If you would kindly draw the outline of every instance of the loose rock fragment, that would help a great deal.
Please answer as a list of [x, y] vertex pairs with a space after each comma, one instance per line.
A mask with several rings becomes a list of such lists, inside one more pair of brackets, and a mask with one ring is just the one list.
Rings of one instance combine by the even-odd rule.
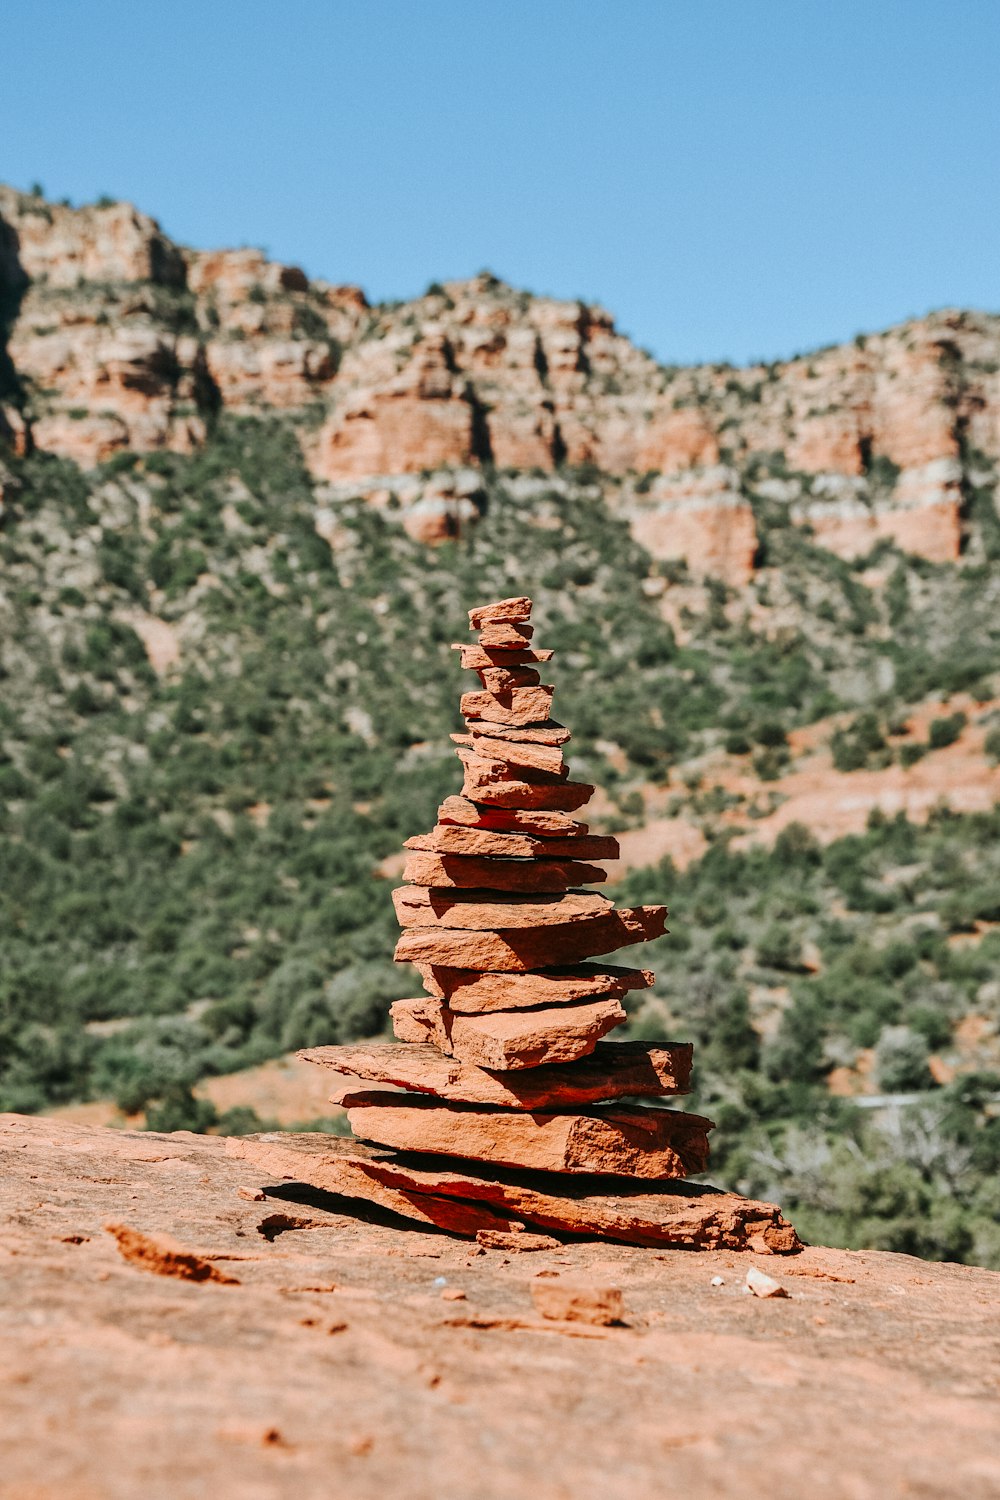
[[394, 951], [397, 961], [486, 971], [523, 972], [550, 966], [568, 965], [664, 934], [665, 907], [616, 910], [586, 917], [574, 923], [538, 929], [483, 931], [425, 927], [407, 929], [401, 936]]
[[624, 1299], [620, 1288], [599, 1285], [563, 1278], [551, 1280], [532, 1281], [531, 1294], [534, 1306], [543, 1317], [551, 1320], [583, 1322], [600, 1326], [620, 1325], [624, 1320]]
[[745, 1290], [760, 1298], [786, 1298], [790, 1295], [783, 1285], [766, 1273], [761, 1271], [756, 1266], [750, 1266], [746, 1273]]

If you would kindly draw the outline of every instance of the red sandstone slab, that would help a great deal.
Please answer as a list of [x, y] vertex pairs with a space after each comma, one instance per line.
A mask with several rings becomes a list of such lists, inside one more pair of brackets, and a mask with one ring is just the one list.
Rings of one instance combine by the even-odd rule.
[[529, 835], [512, 833], [496, 833], [486, 829], [461, 827], [456, 825], [440, 824], [428, 834], [416, 835], [405, 841], [404, 848], [411, 850], [507, 859], [589, 859], [618, 858], [618, 841], [610, 836], [582, 835], [570, 838], [535, 838]]
[[445, 1055], [434, 1045], [375, 1043], [310, 1048], [297, 1053], [305, 1061], [329, 1068], [342, 1075], [395, 1086], [459, 1102], [494, 1104], [525, 1110], [585, 1105], [622, 1097], [681, 1095], [689, 1089], [693, 1047], [688, 1043], [599, 1042], [588, 1056], [567, 1064], [545, 1064], [524, 1070], [490, 1071]]
[[450, 737], [457, 744], [472, 751], [474, 755], [493, 762], [541, 773], [564, 780], [569, 773], [560, 747], [530, 742], [509, 741], [478, 733], [473, 727], [473, 732], [467, 735], [454, 734]]
[[419, 886], [402, 886], [393, 890], [392, 897], [398, 921], [402, 927], [454, 928], [478, 931], [530, 929], [584, 921], [613, 910], [613, 904], [608, 897], [596, 892], [572, 891], [559, 895], [524, 895], [513, 893], [489, 901], [489, 891], [440, 891]]
[[500, 694], [516, 688], [540, 685], [540, 672], [535, 669], [527, 667], [492, 667], [480, 669], [478, 673], [484, 690], [493, 694]]
[[[375, 1201], [378, 1187], [396, 1191], [395, 1211], [423, 1223], [434, 1223], [434, 1215], [442, 1214], [439, 1198], [457, 1199], [467, 1207], [490, 1203], [500, 1214], [539, 1229], [654, 1248], [717, 1249], [772, 1254], [790, 1254], [802, 1248], [794, 1230], [776, 1206], [691, 1183], [616, 1183], [613, 1192], [587, 1178], [555, 1177], [455, 1162], [442, 1166], [424, 1160], [416, 1165], [355, 1141], [306, 1133], [233, 1138], [225, 1143], [228, 1155], [253, 1163], [267, 1181], [301, 1182], [330, 1193]], [[441, 1224], [453, 1233], [473, 1237], [473, 1230]], [[350, 1162], [349, 1187], [341, 1168]]]
[[664, 935], [666, 908], [659, 906], [614, 911], [568, 925], [522, 930], [468, 931], [457, 929], [411, 928], [402, 933], [394, 952], [395, 961], [494, 972], [521, 972], [570, 964]]
[[523, 665], [544, 663], [552, 659], [555, 651], [527, 645], [519, 648], [486, 648], [480, 644], [453, 643], [451, 649], [461, 652], [460, 665], [466, 669], [477, 670], [490, 667], [513, 667]]
[[[494, 1205], [497, 1213], [535, 1228], [655, 1249], [753, 1251], [760, 1256], [786, 1256], [802, 1249], [794, 1229], [775, 1205], [693, 1184], [632, 1184], [622, 1181], [609, 1194], [587, 1178], [556, 1178], [497, 1167], [405, 1161], [354, 1140], [338, 1140], [333, 1136], [269, 1136], [240, 1136], [226, 1142], [226, 1154], [255, 1165], [268, 1181], [302, 1182], [325, 1192], [379, 1203], [424, 1225], [442, 1212], [439, 1200], [443, 1196], [467, 1206]], [[395, 1192], [397, 1201], [391, 1204], [375, 1197], [381, 1187]], [[472, 1230], [442, 1225], [442, 1229], [474, 1238]], [[347, 1163], [352, 1175], [341, 1172]]]
[[676, 1179], [705, 1171], [708, 1158], [708, 1133], [714, 1125], [703, 1117], [669, 1109], [617, 1105], [581, 1112], [524, 1112], [486, 1105], [461, 1104], [383, 1090], [371, 1090], [345, 1096], [343, 1100], [352, 1129], [359, 1138], [396, 1150], [458, 1157], [523, 1170], [662, 1180]]
[[544, 723], [530, 726], [504, 725], [495, 722], [473, 721], [469, 724], [469, 731], [473, 736], [486, 735], [492, 738], [524, 744], [564, 745], [572, 738], [571, 730], [551, 719]]
[[[361, 1149], [351, 1142], [351, 1152], [326, 1152], [321, 1161], [316, 1155], [310, 1158], [308, 1180], [322, 1176], [324, 1190], [337, 1195], [371, 1202], [425, 1225], [463, 1236], [473, 1237], [482, 1229], [495, 1229], [515, 1221], [502, 1211], [495, 1211], [483, 1203], [466, 1202], [453, 1196], [437, 1197], [425, 1191], [416, 1191], [399, 1175], [394, 1183], [368, 1170]], [[232, 1138], [226, 1141], [227, 1155], [236, 1159], [251, 1160], [265, 1171], [286, 1179], [303, 1180], [300, 1173], [305, 1161], [297, 1142], [290, 1146], [288, 1134], [253, 1138], [246, 1137]]]
[[490, 622], [517, 622], [529, 620], [532, 608], [532, 600], [526, 596], [516, 596], [485, 605], [476, 607], [468, 611], [471, 630], [477, 630]]
[[403, 1042], [431, 1042], [443, 1052], [475, 1066], [497, 1070], [531, 1069], [542, 1064], [568, 1063], [591, 1053], [599, 1040], [627, 1018], [617, 998], [608, 997], [545, 1009], [463, 1015], [451, 1011], [441, 1000], [429, 996], [394, 1002], [390, 1009], [395, 1035]]
[[601, 867], [578, 861], [530, 859], [526, 860], [507, 860], [422, 852], [414, 852], [407, 857], [403, 872], [403, 879], [414, 884], [436, 889], [459, 888], [534, 893], [557, 893], [582, 884], [605, 881], [606, 873]]
[[585, 965], [520, 974], [478, 972], [422, 965], [418, 966], [428, 992], [446, 1001], [452, 1011], [467, 1013], [567, 1004], [586, 998], [605, 996], [622, 997], [627, 991], [649, 987], [655, 979], [652, 971], [605, 965]]
[[549, 720], [554, 687], [541, 685], [536, 687], [515, 688], [501, 695], [485, 692], [467, 692], [460, 697], [460, 711], [466, 719], [493, 721], [509, 725], [531, 725]]
[[484, 625], [480, 630], [478, 644], [485, 649], [501, 649], [516, 650], [523, 649], [529, 643], [535, 628], [528, 623], [492, 622]]
[[467, 798], [453, 795], [446, 798], [438, 808], [438, 816], [440, 823], [502, 831], [523, 832], [538, 836], [549, 835], [566, 837], [589, 832], [589, 825], [571, 818], [567, 813], [556, 810], [503, 809], [487, 805], [479, 805]]
[[[595, 789], [593, 785], [568, 781], [547, 783], [539, 780], [514, 779], [509, 768], [499, 763], [472, 757], [479, 764], [473, 765], [466, 761], [462, 794], [467, 800], [526, 811], [574, 811], [589, 801]], [[471, 752], [465, 751], [463, 757], [471, 756]]]

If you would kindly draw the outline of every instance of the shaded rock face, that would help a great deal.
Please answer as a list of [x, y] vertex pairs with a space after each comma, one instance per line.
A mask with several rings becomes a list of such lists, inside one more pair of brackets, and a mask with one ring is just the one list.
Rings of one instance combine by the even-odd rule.
[[376, 504], [395, 496], [403, 526], [429, 545], [455, 537], [478, 516], [477, 487], [448, 477], [486, 467], [552, 473], [563, 466], [590, 466], [651, 554], [740, 586], [751, 574], [758, 543], [745, 485], [756, 460], [777, 455], [796, 480], [791, 519], [811, 527], [818, 542], [849, 558], [884, 538], [934, 561], [955, 559], [963, 545], [962, 481], [972, 454], [1000, 458], [1000, 319], [980, 313], [944, 312], [838, 347], [771, 366], [663, 368], [617, 330], [602, 308], [521, 293], [487, 275], [447, 284], [407, 303], [371, 309], [357, 287], [328, 285], [253, 249], [198, 251], [176, 246], [153, 219], [122, 202], [74, 209], [0, 187], [0, 290], [10, 327], [8, 350], [20, 388], [0, 421], [5, 440], [95, 464], [122, 450], [189, 449], [205, 440], [207, 419], [217, 410], [284, 412], [297, 426], [308, 465], [333, 494], [362, 492]]

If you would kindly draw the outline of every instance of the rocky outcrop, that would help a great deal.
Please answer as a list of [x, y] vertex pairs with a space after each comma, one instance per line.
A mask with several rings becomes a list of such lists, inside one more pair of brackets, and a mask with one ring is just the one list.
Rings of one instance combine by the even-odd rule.
[[817, 542], [845, 556], [858, 556], [883, 538], [933, 561], [954, 561], [964, 546], [963, 485], [977, 454], [1000, 461], [1000, 318], [949, 311], [787, 362], [738, 370], [719, 366], [663, 369], [619, 332], [601, 307], [520, 293], [488, 274], [435, 287], [411, 302], [371, 308], [358, 288], [310, 280], [300, 268], [271, 261], [258, 249], [191, 251], [175, 245], [151, 218], [120, 202], [73, 208], [0, 188], [0, 280], [10, 331], [8, 353], [19, 392], [4, 402], [0, 434], [23, 451], [33, 445], [93, 465], [123, 450], [189, 449], [203, 441], [215, 411], [282, 412], [296, 427], [308, 463], [334, 509], [342, 495], [361, 494], [395, 514], [413, 537], [431, 544], [455, 537], [480, 514], [477, 474], [488, 468], [546, 474], [588, 466], [653, 556], [738, 586], [751, 576], [757, 545], [751, 498], [761, 471], [782, 478], [792, 519], [809, 525]]

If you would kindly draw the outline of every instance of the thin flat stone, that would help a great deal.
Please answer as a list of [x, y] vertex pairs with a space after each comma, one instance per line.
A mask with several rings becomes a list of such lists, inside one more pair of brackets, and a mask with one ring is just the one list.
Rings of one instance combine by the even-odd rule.
[[500, 831], [523, 832], [537, 836], [551, 835], [564, 837], [588, 834], [589, 824], [570, 818], [567, 813], [556, 810], [502, 809], [487, 805], [477, 805], [473, 800], [453, 795], [446, 798], [438, 808], [438, 818], [441, 823]]
[[654, 981], [653, 971], [606, 965], [585, 965], [520, 974], [486, 973], [422, 965], [419, 970], [429, 993], [445, 1000], [452, 1011], [467, 1013], [567, 1004], [582, 999], [605, 996], [621, 997], [629, 991], [649, 987]]
[[505, 891], [521, 893], [557, 893], [582, 884], [601, 882], [606, 879], [606, 871], [598, 866], [571, 860], [509, 860], [413, 851], [406, 859], [402, 879], [414, 884], [436, 889], [457, 888]]
[[708, 1135], [713, 1122], [691, 1113], [653, 1107], [616, 1105], [584, 1112], [531, 1112], [508, 1110], [496, 1106], [450, 1103], [422, 1096], [370, 1090], [344, 1096], [343, 1102], [352, 1129], [359, 1138], [397, 1150], [459, 1157], [524, 1170], [666, 1180], [704, 1172], [708, 1158]]
[[232, 1158], [253, 1161], [276, 1176], [299, 1181], [301, 1169], [307, 1167], [312, 1177], [321, 1171], [325, 1191], [341, 1196], [371, 1202], [421, 1224], [469, 1238], [486, 1229], [499, 1229], [520, 1222], [516, 1217], [482, 1203], [469, 1202], [451, 1195], [437, 1196], [425, 1191], [417, 1191], [400, 1175], [393, 1181], [367, 1170], [367, 1149], [355, 1142], [337, 1141], [336, 1146], [350, 1149], [329, 1151], [321, 1166], [314, 1153], [305, 1153], [302, 1148], [317, 1137], [302, 1136], [298, 1140], [286, 1134], [272, 1136], [229, 1138], [226, 1143], [226, 1153]]
[[403, 932], [394, 951], [394, 961], [495, 972], [521, 972], [566, 965], [662, 936], [665, 931], [666, 907], [658, 906], [605, 912], [568, 925], [521, 930], [471, 931], [457, 929], [411, 928]]
[[521, 810], [574, 811], [589, 801], [596, 788], [591, 784], [516, 778], [504, 764], [483, 759], [466, 750], [458, 750], [466, 764], [462, 795], [468, 800]]
[[573, 891], [561, 894], [531, 896], [512, 893], [496, 900], [489, 900], [490, 891], [436, 890], [418, 886], [402, 886], [393, 890], [392, 897], [398, 921], [402, 927], [430, 927], [479, 931], [529, 929], [584, 921], [612, 910], [614, 905], [609, 898], [597, 892]]
[[569, 773], [560, 747], [528, 742], [506, 741], [473, 731], [469, 734], [451, 734], [451, 739], [461, 747], [471, 749], [476, 756], [498, 763], [539, 772], [564, 780]]
[[546, 1064], [523, 1070], [486, 1070], [441, 1053], [435, 1045], [371, 1043], [310, 1048], [296, 1054], [302, 1059], [350, 1077], [386, 1084], [459, 1102], [494, 1104], [525, 1110], [586, 1105], [623, 1097], [677, 1096], [689, 1090], [693, 1048], [690, 1043], [599, 1042], [588, 1056], [567, 1064]]
[[463, 643], [452, 643], [450, 649], [461, 652], [460, 664], [462, 668], [474, 670], [496, 666], [505, 667], [543, 663], [552, 659], [555, 653], [552, 649], [545, 649], [528, 645], [514, 648], [487, 648], [479, 644]]
[[470, 723], [469, 730], [473, 736], [487, 735], [492, 738], [519, 743], [532, 743], [548, 745], [564, 745], [572, 738], [571, 730], [551, 719], [542, 724], [526, 726], [510, 725], [475, 720]]
[[468, 610], [470, 629], [477, 630], [488, 623], [497, 621], [508, 622], [526, 621], [530, 616], [532, 608], [532, 600], [526, 596], [516, 596]]
[[[759, 1255], [793, 1253], [802, 1248], [793, 1227], [776, 1206], [694, 1183], [616, 1183], [613, 1192], [587, 1178], [518, 1172], [499, 1167], [479, 1168], [469, 1163], [402, 1160], [390, 1153], [324, 1134], [279, 1134], [228, 1139], [227, 1154], [256, 1165], [267, 1184], [279, 1180], [301, 1183], [345, 1197], [380, 1202], [419, 1224], [433, 1224], [442, 1211], [439, 1198], [457, 1199], [466, 1207], [488, 1203], [500, 1214], [541, 1230], [648, 1247], [752, 1252]], [[437, 1227], [472, 1238], [477, 1231], [441, 1223]], [[376, 1196], [379, 1189], [394, 1190], [396, 1197], [391, 1203]], [[350, 1177], [342, 1170], [349, 1163]]]
[[538, 838], [525, 834], [494, 832], [490, 830], [439, 823], [429, 834], [416, 835], [405, 841], [404, 848], [411, 850], [508, 859], [617, 859], [619, 851], [618, 841], [610, 836], [590, 836], [585, 834], [566, 838]]
[[460, 711], [466, 719], [485, 720], [511, 725], [531, 725], [549, 720], [554, 686], [541, 685], [536, 687], [515, 688], [501, 695], [485, 692], [467, 692], [460, 696]]
[[530, 640], [534, 632], [534, 627], [529, 623], [499, 622], [488, 622], [480, 630], [478, 644], [485, 649], [523, 649]]
[[482, 1068], [498, 1070], [532, 1069], [542, 1064], [567, 1063], [588, 1055], [605, 1035], [627, 1018], [617, 998], [608, 997], [545, 1009], [462, 1015], [451, 1011], [442, 1001], [429, 995], [394, 1002], [390, 1009], [394, 1032], [401, 1042], [430, 1042], [445, 1053]]

